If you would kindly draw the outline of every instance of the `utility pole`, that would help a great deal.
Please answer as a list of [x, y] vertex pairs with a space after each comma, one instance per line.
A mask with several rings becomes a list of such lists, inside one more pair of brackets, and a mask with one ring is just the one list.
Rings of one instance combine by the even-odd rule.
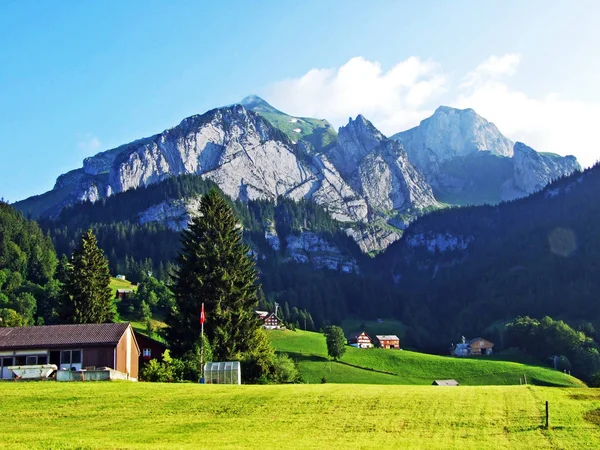
[[205, 316], [204, 307], [204, 303], [202, 303], [201, 310], [200, 320], [201, 326], [201, 382], [204, 383], [204, 326]]

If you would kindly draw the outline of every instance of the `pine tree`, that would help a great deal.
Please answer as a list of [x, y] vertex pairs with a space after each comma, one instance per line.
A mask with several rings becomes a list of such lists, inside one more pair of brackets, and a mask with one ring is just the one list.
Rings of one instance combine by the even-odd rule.
[[193, 349], [200, 339], [200, 308], [204, 301], [206, 314], [205, 333], [211, 342], [214, 361], [224, 361], [237, 359], [250, 362], [253, 376], [265, 375], [274, 352], [264, 338], [259, 319], [255, 313], [259, 298], [259, 289], [254, 261], [249, 257], [250, 248], [242, 242], [242, 230], [231, 208], [216, 190], [212, 190], [202, 199], [198, 215], [182, 234], [182, 249], [177, 259], [179, 266], [174, 272], [172, 289], [175, 296], [175, 306], [167, 317], [167, 336], [173, 355], [180, 356]]
[[80, 247], [74, 252], [65, 275], [63, 290], [65, 295], [64, 302], [64, 317], [68, 322], [77, 323], [102, 323], [116, 319], [116, 310], [112, 298], [112, 292], [109, 286], [110, 282], [110, 273], [108, 263], [102, 250], [98, 247], [96, 238], [92, 231], [88, 230], [82, 237]]

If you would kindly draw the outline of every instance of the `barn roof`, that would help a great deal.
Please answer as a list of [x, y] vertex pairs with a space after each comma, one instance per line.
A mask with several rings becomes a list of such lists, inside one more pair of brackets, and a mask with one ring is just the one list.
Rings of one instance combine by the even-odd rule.
[[488, 343], [492, 345], [493, 347], [494, 343], [488, 340], [481, 337], [478, 337], [476, 338], [471, 339], [466, 343], [470, 345], [480, 340]]
[[131, 324], [127, 323], [83, 324], [36, 326], [28, 327], [14, 327], [0, 328], [0, 349], [13, 349], [49, 347], [105, 345], [116, 345]]
[[432, 385], [443, 386], [459, 386], [459, 384], [456, 380], [452, 379], [447, 379], [449, 380], [434, 380], [432, 384]]
[[399, 337], [395, 335], [376, 335], [376, 338], [381, 341], [382, 340], [399, 340]]

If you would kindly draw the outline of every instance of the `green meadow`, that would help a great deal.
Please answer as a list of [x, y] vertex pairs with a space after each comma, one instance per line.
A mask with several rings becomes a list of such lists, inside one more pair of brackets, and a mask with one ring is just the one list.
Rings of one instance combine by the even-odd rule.
[[320, 383], [324, 377], [326, 382], [339, 383], [429, 385], [436, 379], [455, 379], [462, 385], [519, 385], [524, 375], [529, 384], [569, 387], [583, 386], [582, 382], [575, 378], [549, 368], [515, 362], [484, 358], [460, 358], [432, 355], [402, 350], [368, 349], [359, 349], [348, 346], [346, 352], [339, 362], [328, 361], [325, 339], [323, 335], [311, 332], [283, 330], [271, 330], [269, 335], [277, 351], [286, 353], [293, 359], [298, 362], [303, 380], [309, 383]]
[[[114, 382], [110, 383], [2, 382], [0, 386], [0, 428], [2, 432], [1, 447], [15, 449], [155, 449], [170, 448], [193, 449], [332, 449], [386, 449], [409, 448], [445, 449], [596, 449], [600, 443], [600, 391], [586, 388], [553, 388], [533, 386], [466, 386], [456, 387], [319, 384], [311, 385], [232, 386]], [[550, 403], [550, 427], [545, 429], [545, 400]]]

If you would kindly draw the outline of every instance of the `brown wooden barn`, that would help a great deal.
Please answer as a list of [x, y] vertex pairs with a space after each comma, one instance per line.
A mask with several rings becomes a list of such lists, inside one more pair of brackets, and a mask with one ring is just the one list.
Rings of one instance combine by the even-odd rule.
[[139, 364], [140, 368], [146, 363], [151, 360], [154, 359], [161, 361], [163, 360], [163, 355], [167, 348], [167, 345], [161, 342], [151, 338], [135, 330], [134, 333], [140, 349]]
[[470, 355], [490, 355], [493, 353], [493, 349], [494, 343], [483, 338], [478, 337], [468, 341], [467, 343], [470, 348]]
[[400, 341], [398, 336], [394, 335], [376, 335], [375, 340], [376, 343], [379, 348], [390, 349], [400, 349]]
[[7, 367], [46, 364], [54, 364], [60, 369], [72, 371], [102, 367], [107, 367], [119, 372], [127, 379], [137, 380], [138, 374], [140, 350], [130, 323], [107, 323], [105, 324], [84, 324], [37, 326], [30, 327], [0, 328], [0, 379], [12, 379], [12, 373]]
[[349, 335], [347, 339], [349, 345], [359, 348], [373, 348], [372, 339], [364, 331], [362, 332], [356, 332]]

